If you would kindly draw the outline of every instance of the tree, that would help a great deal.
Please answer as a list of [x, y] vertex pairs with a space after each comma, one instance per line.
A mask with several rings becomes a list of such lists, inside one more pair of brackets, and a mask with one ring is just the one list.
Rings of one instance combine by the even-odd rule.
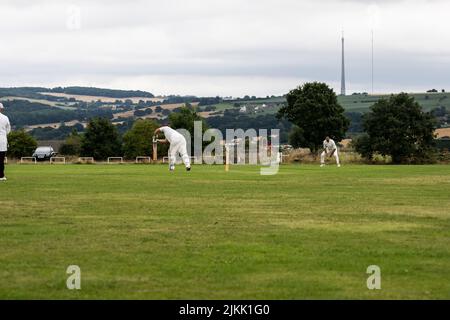
[[405, 93], [393, 95], [388, 99], [381, 99], [371, 107], [371, 111], [363, 117], [363, 127], [366, 134], [355, 141], [355, 149], [366, 158], [370, 160], [374, 153], [379, 153], [385, 156], [388, 155], [392, 157], [392, 162], [396, 164], [405, 163], [423, 163], [432, 161], [435, 153], [434, 142], [435, 120], [432, 114], [428, 112], [423, 112], [420, 105], [416, 102], [414, 98]]
[[[297, 126], [300, 130], [296, 130], [296, 139], [303, 142], [305, 147], [309, 147], [313, 153], [317, 152], [326, 136], [329, 136], [338, 141], [344, 138], [350, 122], [344, 115], [344, 108], [338, 103], [336, 93], [324, 83], [312, 82], [314, 83], [307, 83], [291, 91], [287, 95], [287, 104], [280, 109], [277, 115], [278, 119], [285, 118]], [[303, 137], [298, 136], [301, 133]]]
[[140, 110], [136, 110], [134, 113], [134, 116], [139, 117], [144, 117], [144, 116], [152, 114], [153, 110], [151, 108], [147, 108], [147, 109]]
[[93, 157], [96, 159], [105, 159], [108, 157], [121, 155], [121, 141], [117, 130], [113, 124], [108, 119], [102, 118], [94, 118], [89, 121], [85, 132], [81, 140], [81, 155]]
[[70, 135], [66, 138], [65, 142], [61, 145], [60, 149], [60, 153], [63, 155], [71, 156], [80, 155], [81, 151], [81, 137], [78, 133], [77, 130], [74, 129]]
[[202, 126], [203, 134], [208, 128], [208, 126], [204, 119], [193, 110], [186, 107], [181, 107], [178, 113], [170, 113], [169, 118], [170, 126], [174, 129], [185, 129], [190, 132], [192, 140], [194, 137], [194, 121], [202, 121]]
[[8, 156], [11, 156], [13, 158], [18, 158], [22, 157], [31, 156], [36, 148], [37, 144], [36, 140], [29, 134], [23, 130], [13, 131], [8, 135]]
[[436, 108], [435, 108], [431, 110], [432, 115], [435, 117], [445, 117], [447, 113], [447, 110], [445, 106], [441, 106]]
[[272, 114], [266, 114], [255, 116], [244, 115], [239, 112], [239, 110], [231, 109], [224, 111], [223, 115], [208, 117], [206, 120], [209, 126], [220, 130], [225, 137], [226, 133], [226, 129], [235, 128], [240, 128], [245, 131], [249, 129], [280, 129], [280, 142], [284, 143], [288, 143], [288, 134], [292, 126], [292, 125], [288, 120], [284, 119], [280, 121]]
[[[201, 116], [197, 114], [197, 112], [186, 107], [182, 107], [179, 111], [175, 113], [171, 113], [169, 116], [169, 122], [170, 126], [174, 129], [184, 129], [190, 132], [191, 138], [191, 152], [193, 151], [194, 145], [194, 138], [195, 140], [194, 131], [194, 125], [195, 121], [202, 121], [202, 138], [204, 133], [209, 127], [205, 120]], [[210, 142], [202, 140], [202, 145], [203, 147], [207, 146]]]
[[123, 138], [124, 145], [123, 146], [124, 156], [129, 159], [134, 158], [138, 156], [152, 156], [152, 140], [155, 130], [160, 126], [155, 121], [151, 120], [137, 120], [129, 131], [127, 131]]
[[296, 126], [295, 127], [294, 126], [289, 134], [289, 143], [295, 148], [299, 148], [303, 145], [305, 144], [304, 137], [304, 133], [302, 129]]

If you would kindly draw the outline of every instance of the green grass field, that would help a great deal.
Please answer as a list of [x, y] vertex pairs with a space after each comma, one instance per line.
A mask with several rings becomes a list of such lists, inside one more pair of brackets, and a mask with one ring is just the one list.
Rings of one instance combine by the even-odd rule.
[[[165, 166], [127, 165], [69, 165], [63, 166], [37, 165], [8, 165], [7, 170], [8, 181], [0, 184], [0, 299], [72, 299], [96, 298], [163, 299], [444, 299], [450, 299], [450, 166], [359, 166], [329, 167], [290, 165], [282, 166], [277, 176], [260, 176], [258, 167], [235, 166], [226, 174], [221, 166], [195, 166], [190, 174], [178, 166], [176, 173], [170, 174]], [[382, 290], [368, 291], [366, 270], [369, 265], [380, 265], [382, 276]], [[67, 290], [66, 285], [66, 268], [70, 265], [80, 265], [82, 290]]]

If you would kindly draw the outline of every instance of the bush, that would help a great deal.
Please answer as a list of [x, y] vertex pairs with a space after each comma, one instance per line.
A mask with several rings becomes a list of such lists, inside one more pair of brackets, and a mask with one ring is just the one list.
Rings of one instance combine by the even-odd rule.
[[152, 148], [154, 131], [159, 127], [155, 121], [151, 120], [137, 120], [134, 124], [131, 130], [127, 131], [123, 138], [123, 146], [124, 156], [129, 159], [137, 158], [135, 157], [139, 156], [152, 156]]
[[434, 135], [435, 125], [435, 121], [432, 114], [423, 112], [420, 105], [411, 97], [405, 93], [397, 95], [393, 95], [388, 99], [381, 99], [371, 107], [370, 113], [364, 115], [363, 120], [363, 127], [366, 133], [355, 142], [355, 150], [368, 160], [372, 160], [374, 154], [378, 153], [384, 156], [391, 156], [393, 164], [421, 164], [434, 162], [436, 154]]
[[439, 154], [439, 162], [444, 163], [450, 163], [450, 154], [449, 150], [442, 150]]
[[[317, 154], [310, 151], [310, 149], [295, 149], [290, 152], [283, 157], [283, 163], [294, 163], [313, 164], [317, 164], [318, 166], [320, 160]], [[342, 152], [340, 150], [339, 154], [340, 162], [348, 164], [352, 163], [357, 164], [364, 163], [359, 154], [355, 152], [350, 151]], [[334, 163], [334, 158], [330, 160]], [[327, 157], [326, 162], [330, 161]]]
[[29, 134], [23, 130], [13, 131], [8, 135], [8, 155], [13, 158], [17, 158], [31, 156], [37, 147], [37, 143], [35, 139]]
[[295, 148], [299, 148], [305, 145], [304, 133], [302, 129], [296, 126], [294, 126], [289, 134], [289, 143]]
[[102, 118], [94, 118], [89, 121], [84, 135], [81, 140], [81, 155], [84, 156], [93, 157], [96, 159], [103, 160], [109, 157], [118, 156], [122, 154], [120, 138], [117, 129], [108, 119]]
[[72, 156], [76, 156], [80, 155], [81, 151], [81, 137], [78, 133], [77, 131], [73, 131], [71, 135], [70, 136], [66, 138], [65, 142], [61, 145], [60, 149], [60, 153], [63, 155]]

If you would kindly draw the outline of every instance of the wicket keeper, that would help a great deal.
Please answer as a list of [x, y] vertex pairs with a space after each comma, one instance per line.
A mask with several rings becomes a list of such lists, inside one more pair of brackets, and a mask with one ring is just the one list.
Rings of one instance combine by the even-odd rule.
[[323, 142], [323, 146], [324, 150], [321, 155], [321, 167], [325, 167], [325, 157], [328, 156], [330, 157], [334, 156], [336, 160], [337, 166], [340, 167], [339, 157], [337, 147], [335, 141], [328, 136], [327, 136], [325, 140]]

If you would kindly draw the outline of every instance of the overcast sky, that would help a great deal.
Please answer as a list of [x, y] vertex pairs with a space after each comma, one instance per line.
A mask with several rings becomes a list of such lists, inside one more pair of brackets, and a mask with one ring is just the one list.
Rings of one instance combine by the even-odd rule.
[[348, 92], [371, 91], [371, 28], [375, 35], [375, 92], [422, 91], [433, 88], [450, 90], [450, 0], [380, 0], [376, 1], [336, 0], [137, 0], [0, 0], [0, 86], [58, 86], [81, 85], [115, 88], [147, 90], [157, 95], [163, 94], [241, 96], [246, 94], [261, 96], [283, 94], [305, 81], [325, 81], [339, 91], [340, 86], [340, 45], [341, 29], [345, 30]]

